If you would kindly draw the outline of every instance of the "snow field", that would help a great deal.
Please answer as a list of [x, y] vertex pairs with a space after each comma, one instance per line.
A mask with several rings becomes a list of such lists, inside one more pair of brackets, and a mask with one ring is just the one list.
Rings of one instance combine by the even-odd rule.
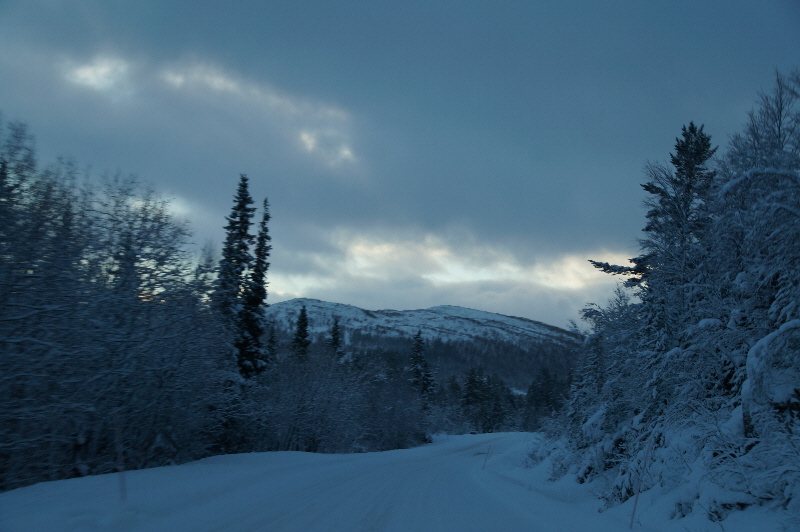
[[[43, 483], [0, 494], [0, 528], [3, 532], [180, 531], [398, 531], [527, 531], [619, 531], [628, 529], [632, 500], [601, 514], [595, 486], [579, 485], [567, 479], [549, 483], [547, 461], [534, 468], [524, 466], [530, 450], [540, 437], [526, 432], [437, 437], [434, 443], [418, 448], [375, 453], [328, 455], [293, 452], [257, 453], [213, 457], [182, 465], [126, 472], [128, 501], [120, 501], [119, 476], [114, 474]], [[674, 497], [648, 492], [641, 496], [634, 530], [648, 531], [723, 530], [720, 526], [699, 515], [679, 520], [669, 520]], [[783, 530], [777, 513], [757, 509], [737, 514], [723, 524], [726, 531]]]

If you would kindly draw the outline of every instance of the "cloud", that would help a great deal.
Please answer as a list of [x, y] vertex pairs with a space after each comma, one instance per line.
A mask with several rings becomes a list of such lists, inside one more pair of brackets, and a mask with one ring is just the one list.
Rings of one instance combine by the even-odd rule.
[[[161, 49], [150, 55], [144, 47], [115, 44], [113, 53], [97, 41], [81, 47], [30, 48], [0, 53], [0, 59], [11, 74], [0, 92], [11, 95], [15, 78], [46, 80], [37, 96], [52, 92], [48, 106], [22, 97], [32, 92], [20, 82], [16, 102], [28, 101], [24, 116], [51, 146], [98, 168], [136, 172], [172, 194], [174, 214], [191, 219], [199, 245], [210, 235], [219, 244], [238, 172], [249, 174], [254, 198], [269, 197], [273, 207], [270, 301], [303, 295], [371, 308], [417, 308], [446, 303], [529, 317], [561, 325], [588, 301], [603, 302], [616, 280], [591, 268], [586, 258], [617, 261], [596, 248], [619, 248], [641, 224], [618, 205], [630, 205], [635, 217], [639, 197], [625, 198], [625, 189], [637, 193], [636, 178], [641, 161], [648, 157], [624, 135], [584, 133], [595, 138], [585, 145], [544, 120], [530, 122], [532, 109], [562, 109], [527, 96], [523, 102], [499, 93], [473, 108], [474, 101], [448, 89], [504, 77], [481, 74], [471, 81], [436, 69], [435, 76], [400, 75], [364, 65], [350, 72], [332, 57], [311, 65], [304, 54], [287, 57], [281, 40], [279, 61], [250, 47], [239, 57], [219, 52], [219, 46]], [[627, 161], [615, 151], [600, 155], [590, 150], [606, 138], [617, 139], [634, 161], [630, 171], [608, 166], [608, 160]], [[632, 252], [616, 253], [623, 263]], [[393, 64], [379, 53], [380, 65]], [[633, 176], [630, 184], [617, 176]]]
[[604, 302], [617, 280], [592, 267], [586, 259], [591, 258], [624, 263], [629, 254], [604, 250], [589, 250], [584, 254], [557, 254], [523, 262], [509, 250], [472, 239], [453, 241], [446, 235], [427, 233], [416, 238], [414, 230], [360, 230], [339, 228], [328, 232], [329, 248], [327, 252], [316, 252], [294, 257], [306, 267], [282, 270], [279, 261], [270, 275], [273, 298], [278, 301], [300, 296], [332, 300], [369, 308], [416, 308], [435, 305], [445, 301], [452, 304], [475, 307], [500, 313], [524, 316], [564, 326], [569, 319], [576, 319], [580, 308], [588, 301]]
[[467, 243], [448, 241], [447, 237], [429, 233], [419, 236], [376, 234], [359, 231], [338, 230], [333, 238], [344, 259], [342, 268], [351, 273], [374, 278], [393, 278], [404, 275], [416, 275], [436, 286], [481, 282], [509, 282], [522, 283], [559, 290], [584, 290], [605, 280], [607, 276], [599, 272], [588, 263], [587, 257], [601, 257], [613, 261], [625, 261], [628, 254], [591, 251], [585, 256], [572, 253], [542, 257], [525, 264], [510, 250], [472, 240]]
[[99, 54], [87, 59], [68, 58], [58, 62], [61, 77], [73, 86], [101, 94], [114, 102], [129, 100], [134, 94], [139, 97], [137, 104], [143, 109], [163, 104], [165, 97], [177, 98], [180, 106], [190, 105], [204, 114], [244, 128], [246, 123], [256, 123], [274, 136], [282, 137], [288, 146], [293, 147], [295, 156], [301, 156], [329, 170], [339, 170], [326, 175], [356, 175], [355, 169], [362, 157], [357, 156], [353, 138], [353, 120], [345, 109], [317, 100], [304, 97], [281, 90], [269, 83], [245, 78], [209, 62], [200, 60], [155, 64], [137, 64], [121, 55]]
[[64, 73], [64, 78], [71, 83], [105, 94], [114, 98], [121, 98], [130, 96], [133, 90], [130, 76], [131, 66], [127, 61], [118, 57], [100, 55], [85, 63], [79, 64], [73, 61], [68, 61], [62, 66]]
[[240, 105], [245, 105], [253, 111], [262, 113], [268, 121], [284, 130], [297, 148], [328, 166], [334, 168], [344, 165], [354, 165], [357, 161], [353, 147], [351, 118], [345, 110], [335, 106], [289, 94], [267, 83], [258, 83], [237, 77], [211, 64], [196, 63], [165, 68], [161, 70], [159, 77], [171, 89], [185, 94], [201, 96], [205, 93], [213, 93], [216, 97], [227, 96], [235, 100]]
[[307, 152], [319, 157], [332, 167], [337, 167], [344, 164], [356, 162], [356, 158], [345, 137], [339, 130], [327, 128], [329, 129], [323, 129], [311, 130], [307, 129], [301, 130], [299, 134], [299, 139], [302, 145]]

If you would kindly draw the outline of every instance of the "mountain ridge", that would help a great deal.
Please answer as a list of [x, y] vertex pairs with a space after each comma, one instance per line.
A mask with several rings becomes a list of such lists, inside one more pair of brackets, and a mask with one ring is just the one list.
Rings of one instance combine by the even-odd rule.
[[[514, 342], [516, 336], [530, 340], [549, 340], [561, 344], [572, 344], [581, 340], [579, 335], [558, 327], [526, 318], [512, 316], [453, 305], [439, 305], [424, 309], [399, 310], [391, 309], [369, 310], [347, 304], [330, 302], [309, 298], [297, 298], [272, 304], [266, 310], [267, 318], [283, 328], [291, 328], [301, 307], [305, 305], [309, 319], [309, 331], [315, 334], [324, 333], [330, 329], [334, 317], [338, 317], [341, 328], [356, 327], [380, 334], [398, 337], [413, 337], [419, 329], [425, 340], [462, 340], [475, 338], [494, 339]], [[469, 325], [478, 330], [470, 331]], [[479, 329], [488, 329], [485, 333]]]
[[355, 306], [306, 298], [298, 298], [273, 304], [266, 309], [266, 319], [274, 325], [278, 344], [288, 350], [301, 308], [305, 306], [309, 324], [309, 336], [319, 345], [325, 345], [334, 321], [338, 317], [344, 352], [355, 354], [380, 354], [403, 357], [409, 354], [413, 337], [419, 332], [426, 344], [426, 357], [441, 381], [451, 377], [461, 378], [472, 368], [479, 368], [487, 374], [496, 374], [515, 389], [525, 390], [535, 378], [545, 373], [566, 383], [581, 338], [578, 334], [532, 320], [450, 305], [440, 305], [426, 309], [406, 310], [366, 310]]

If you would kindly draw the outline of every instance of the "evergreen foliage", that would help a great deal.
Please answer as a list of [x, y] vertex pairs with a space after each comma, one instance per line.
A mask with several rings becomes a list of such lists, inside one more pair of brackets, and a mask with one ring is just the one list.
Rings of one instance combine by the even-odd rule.
[[408, 370], [410, 374], [410, 383], [420, 394], [424, 398], [429, 397], [434, 391], [434, 379], [427, 361], [425, 357], [425, 344], [423, 339], [421, 329], [414, 336], [409, 363]]
[[494, 410], [495, 401], [492, 392], [492, 384], [480, 368], [472, 368], [468, 373], [465, 380], [461, 400], [462, 409], [472, 431], [481, 432], [492, 432], [499, 420], [494, 416], [498, 413]]
[[128, 469], [188, 461], [208, 454], [222, 429], [217, 412], [225, 410], [227, 399], [221, 388], [230, 369], [219, 355], [221, 348], [219, 329], [201, 294], [209, 293], [207, 266], [196, 265], [187, 251], [188, 228], [170, 217], [167, 203], [133, 178], [114, 176], [80, 189], [75, 165], [65, 161], [38, 170], [32, 138], [21, 123], [2, 128], [0, 160], [0, 404], [0, 491], [46, 480], [115, 471], [121, 458]]
[[[640, 254], [629, 267], [593, 262], [607, 273], [627, 275], [637, 302], [620, 289], [606, 307], [590, 306], [582, 313], [589, 327], [568, 402], [566, 425], [576, 472], [581, 480], [604, 474], [610, 481], [609, 501], [623, 501], [634, 494], [634, 471], [647, 471], [642, 488], [658, 485], [667, 490], [702, 475], [703, 480], [689, 492], [680, 512], [696, 507], [719, 521], [733, 508], [770, 502], [792, 511], [800, 511], [800, 474], [790, 464], [800, 463], [800, 370], [800, 332], [800, 250], [796, 236], [800, 231], [800, 72], [787, 76], [777, 74], [773, 92], [762, 94], [743, 131], [732, 137], [726, 154], [712, 163], [715, 149], [701, 127], [685, 126], [670, 158], [672, 169], [658, 163], [646, 166], [647, 218]], [[706, 483], [717, 484], [725, 489], [707, 489]]]
[[304, 362], [308, 360], [308, 353], [311, 342], [309, 336], [307, 311], [305, 306], [302, 306], [297, 319], [295, 331], [292, 341], [292, 354], [295, 359], [300, 362]]
[[263, 203], [262, 215], [256, 240], [253, 263], [248, 276], [241, 295], [241, 306], [238, 317], [238, 335], [235, 345], [237, 349], [240, 371], [244, 377], [250, 377], [263, 371], [269, 358], [268, 350], [263, 344], [263, 339], [266, 333], [266, 326], [264, 312], [266, 306], [267, 290], [266, 276], [269, 265], [268, 259], [271, 249], [268, 225], [270, 217], [267, 199]]
[[226, 219], [227, 223], [225, 230], [226, 234], [218, 271], [216, 284], [212, 299], [221, 316], [233, 326], [241, 306], [241, 294], [245, 291], [246, 275], [253, 259], [249, 249], [254, 239], [250, 232], [251, 221], [255, 211], [252, 198], [249, 192], [247, 175], [241, 174], [231, 213]]
[[[345, 338], [337, 320], [333, 321], [328, 342], [313, 342], [305, 307], [299, 314], [294, 336], [284, 337], [264, 320], [270, 249], [268, 204], [264, 206], [256, 236], [249, 234], [255, 212], [246, 176], [241, 176], [219, 261], [207, 246], [196, 259], [189, 253], [189, 228], [171, 217], [168, 203], [133, 178], [113, 176], [80, 188], [75, 164], [63, 160], [41, 171], [37, 164], [32, 138], [23, 124], [9, 124], [0, 136], [0, 279], [0, 402], [0, 490], [56, 479], [115, 471], [121, 460], [127, 469], [178, 463], [219, 453], [279, 450], [342, 452], [382, 450], [421, 444], [433, 430], [469, 430], [457, 378], [446, 389], [435, 386], [421, 334], [414, 340], [410, 365], [405, 364], [405, 342], [398, 350], [356, 349]], [[518, 428], [517, 412], [521, 407], [498, 377], [487, 377], [479, 431]], [[492, 356], [511, 365], [531, 357], [531, 350], [495, 346]], [[437, 350], [469, 347], [437, 345]]]
[[338, 359], [342, 354], [343, 340], [338, 316], [334, 318], [329, 334], [329, 345], [332, 356]]
[[[215, 288], [211, 296], [213, 302], [223, 322], [227, 323], [240, 374], [247, 379], [265, 370], [268, 354], [263, 344], [263, 338], [266, 331], [264, 312], [266, 305], [268, 260], [271, 248], [267, 224], [270, 218], [268, 202], [265, 198], [257, 236], [251, 234], [250, 229], [255, 211], [249, 190], [247, 175], [241, 174], [231, 213], [227, 218], [226, 236], [219, 265]], [[251, 247], [255, 240], [255, 251], [251, 254]]]

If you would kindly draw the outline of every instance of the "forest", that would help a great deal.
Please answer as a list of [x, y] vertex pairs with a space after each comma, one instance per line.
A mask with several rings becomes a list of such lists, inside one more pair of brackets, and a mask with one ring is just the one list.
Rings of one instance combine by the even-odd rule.
[[760, 95], [756, 109], [750, 112], [743, 130], [730, 138], [726, 152], [720, 154], [703, 127], [691, 123], [682, 129], [668, 163], [648, 163], [645, 168], [646, 222], [640, 242], [641, 254], [624, 266], [592, 261], [601, 270], [624, 279], [607, 305], [589, 304], [582, 312], [586, 328], [585, 340], [567, 404], [550, 429], [563, 446], [556, 445], [555, 476], [573, 472], [581, 482], [601, 478], [608, 482], [603, 497], [612, 505], [654, 486], [664, 490], [688, 485], [684, 504], [675, 515], [701, 508], [714, 520], [722, 520], [729, 511], [760, 503], [800, 512], [800, 237], [800, 72], [788, 76], [777, 73], [773, 89]]
[[325, 339], [310, 339], [306, 312], [300, 313], [292, 340], [279, 343], [263, 312], [267, 304], [270, 246], [268, 201], [257, 211], [244, 174], [239, 179], [220, 254], [191, 246], [191, 229], [171, 212], [170, 203], [137, 178], [118, 175], [87, 177], [72, 160], [62, 159], [42, 167], [37, 159], [32, 135], [20, 121], [3, 124], [0, 149], [0, 491], [44, 481], [185, 462], [216, 454], [279, 450], [354, 453], [422, 445], [435, 432], [545, 430], [552, 443], [533, 457], [552, 460], [554, 479], [571, 473], [580, 482], [605, 481], [602, 497], [611, 505], [627, 500], [643, 489], [692, 485], [681, 513], [700, 508], [719, 521], [732, 510], [758, 504], [800, 510], [800, 241], [800, 72], [777, 74], [772, 89], [761, 94], [741, 129], [721, 151], [704, 127], [691, 122], [681, 129], [667, 163], [651, 162], [644, 167], [646, 217], [638, 255], [627, 266], [591, 261], [599, 269], [621, 280], [609, 302], [585, 306], [579, 330], [584, 338], [576, 366], [564, 369], [565, 379], [539, 379], [522, 395], [513, 393], [501, 378], [477, 366], [461, 377], [438, 382], [425, 355], [428, 345], [419, 337], [395, 350], [348, 352], [335, 322]]
[[390, 346], [346, 345], [337, 322], [322, 339], [310, 336], [304, 307], [291, 338], [282, 338], [265, 318], [270, 250], [269, 205], [264, 199], [257, 225], [247, 175], [240, 176], [221, 253], [193, 248], [190, 228], [170, 212], [170, 203], [135, 177], [115, 175], [94, 179], [81, 173], [73, 161], [61, 160], [42, 168], [38, 165], [33, 137], [23, 122], [6, 123], [0, 156], [0, 394], [4, 407], [0, 413], [0, 491], [44, 481], [180, 463], [216, 454], [261, 451], [363, 452], [408, 447], [429, 441], [431, 433], [531, 429], [556, 408], [566, 391], [567, 371], [558, 367], [558, 383], [538, 386], [528, 396], [513, 393], [504, 381], [478, 364], [459, 378], [437, 379], [424, 352], [445, 349], [417, 338]]

